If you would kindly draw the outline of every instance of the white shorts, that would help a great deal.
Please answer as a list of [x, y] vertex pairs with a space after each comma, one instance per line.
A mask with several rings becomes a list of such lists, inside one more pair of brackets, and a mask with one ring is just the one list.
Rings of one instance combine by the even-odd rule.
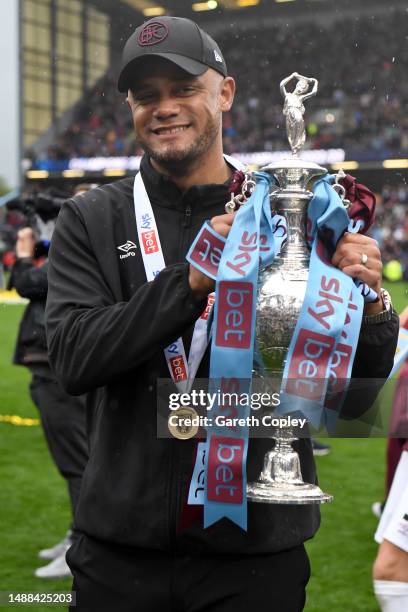
[[375, 539], [379, 544], [385, 539], [408, 553], [408, 451], [404, 451], [401, 456], [393, 481], [390, 492], [375, 535]]

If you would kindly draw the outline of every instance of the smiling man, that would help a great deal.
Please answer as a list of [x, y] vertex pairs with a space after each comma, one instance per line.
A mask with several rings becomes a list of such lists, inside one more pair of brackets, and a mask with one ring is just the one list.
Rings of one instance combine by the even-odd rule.
[[[192, 171], [211, 173], [220, 166], [219, 152], [222, 137], [221, 120], [221, 113], [231, 107], [235, 88], [234, 80], [230, 77], [224, 77], [213, 69], [208, 69], [204, 75], [193, 77], [175, 65], [169, 65], [168, 60], [159, 58], [145, 58], [138, 78], [131, 82], [128, 98], [128, 102], [132, 112], [137, 139], [151, 159], [153, 167], [162, 173], [170, 174], [180, 180], [185, 176], [187, 167]], [[224, 167], [224, 179], [229, 177]], [[190, 184], [194, 184], [194, 179], [190, 176]], [[182, 184], [183, 189], [190, 186]]]
[[129, 92], [128, 101], [132, 112], [136, 137], [150, 158], [152, 166], [159, 172], [172, 177], [181, 189], [186, 189], [197, 182], [198, 176], [201, 183], [213, 183], [225, 181], [231, 173], [222, 157], [222, 113], [231, 108], [235, 91], [235, 82], [227, 73], [226, 65], [218, 45], [192, 21], [178, 18], [165, 18], [159, 21], [152, 21], [136, 31], [127, 42], [123, 53], [124, 65], [118, 85], [120, 91]]
[[[235, 162], [224, 159], [222, 144], [222, 114], [232, 107], [235, 87], [218, 45], [191, 20], [163, 16], [149, 21], [137, 28], [126, 44], [118, 89], [127, 95], [137, 138], [146, 152], [138, 175], [93, 190], [67, 202], [60, 213], [51, 248], [47, 313], [50, 360], [63, 386], [72, 394], [87, 393], [90, 457], [83, 479], [76, 523], [81, 535], [67, 555], [77, 595], [77, 610], [165, 611], [184, 612], [270, 612], [296, 612], [303, 609], [310, 567], [303, 542], [314, 535], [320, 522], [317, 506], [285, 506], [249, 503], [247, 532], [225, 518], [204, 530], [201, 507], [186, 504], [196, 453], [196, 440], [157, 439], [156, 380], [171, 375], [176, 385], [180, 371], [199, 378], [208, 378], [209, 350], [198, 351], [195, 331], [215, 282], [185, 262], [186, 253], [207, 218], [218, 233], [227, 236], [235, 216], [224, 213]], [[364, 313], [375, 318], [372, 326], [368, 320], [361, 331], [353, 375], [385, 377], [391, 369], [398, 327], [398, 317], [380, 301]], [[381, 259], [375, 241], [362, 236], [344, 237], [339, 243], [334, 264], [350, 275], [358, 275], [379, 292], [381, 277]], [[271, 443], [266, 438], [250, 445], [247, 464], [248, 479], [254, 479]], [[316, 476], [310, 440], [298, 441], [304, 479], [314, 483]], [[366, 265], [361, 265], [361, 251], [366, 254]]]

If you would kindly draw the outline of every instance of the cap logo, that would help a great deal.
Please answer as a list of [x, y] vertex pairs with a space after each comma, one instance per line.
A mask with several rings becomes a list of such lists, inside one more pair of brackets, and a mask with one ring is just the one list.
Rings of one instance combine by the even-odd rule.
[[214, 49], [214, 53], [215, 59], [217, 62], [223, 63], [222, 57], [218, 54], [217, 50]]
[[157, 44], [163, 41], [168, 35], [168, 29], [166, 25], [157, 21], [148, 23], [142, 30], [139, 35], [138, 40], [139, 45], [144, 46], [148, 46]]

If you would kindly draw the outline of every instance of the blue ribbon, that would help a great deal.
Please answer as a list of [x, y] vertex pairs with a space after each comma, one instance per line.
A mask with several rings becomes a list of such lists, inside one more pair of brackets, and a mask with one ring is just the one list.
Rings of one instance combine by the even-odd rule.
[[[260, 258], [263, 264], [270, 263], [275, 255], [269, 200], [270, 179], [268, 175], [257, 173], [257, 188], [248, 202], [239, 209], [230, 232], [220, 261], [216, 283], [216, 299], [211, 350], [210, 381], [209, 390], [213, 393], [220, 392], [250, 393], [253, 363], [257, 288]], [[206, 456], [206, 486], [204, 504], [204, 527], [209, 526], [223, 517], [227, 517], [243, 529], [247, 529], [246, 486], [246, 460], [248, 445], [248, 426], [231, 429], [214, 425], [217, 416], [225, 415], [246, 419], [249, 415], [250, 407], [236, 402], [232, 405], [215, 405], [212, 413], [213, 425], [207, 437]]]
[[[343, 382], [350, 378], [360, 329], [363, 306], [363, 298], [353, 279], [331, 264], [331, 258], [337, 243], [349, 226], [350, 220], [337, 192], [329, 186], [333, 177], [325, 177], [314, 183], [314, 196], [308, 209], [308, 241], [312, 248], [309, 274], [305, 297], [299, 318], [292, 337], [284, 370], [279, 413], [299, 411], [316, 427], [320, 426], [327, 395], [339, 394], [339, 390], [333, 382], [341, 383], [332, 364], [340, 365], [343, 358], [344, 364], [339, 370]], [[327, 425], [327, 414], [335, 418], [337, 414], [324, 412]]]

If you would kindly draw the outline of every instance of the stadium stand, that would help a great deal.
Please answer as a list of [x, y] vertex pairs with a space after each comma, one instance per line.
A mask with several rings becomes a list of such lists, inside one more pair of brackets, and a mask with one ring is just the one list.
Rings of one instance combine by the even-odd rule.
[[[376, 17], [346, 18], [330, 24], [303, 23], [301, 28], [289, 23], [284, 29], [281, 25], [261, 29], [247, 30], [239, 35], [239, 41], [229, 30], [217, 35], [225, 54], [230, 73], [238, 81], [238, 93], [233, 112], [225, 118], [224, 136], [228, 152], [275, 150], [286, 149], [285, 132], [282, 128], [282, 101], [279, 94], [278, 85], [281, 79], [295, 70], [319, 78], [320, 90], [308, 113], [308, 134], [307, 147], [312, 148], [344, 148], [348, 159], [368, 160], [408, 156], [408, 120], [405, 110], [408, 100], [408, 84], [404, 75], [408, 57], [404, 11], [394, 11], [380, 19]], [[116, 93], [113, 73], [108, 72], [78, 107], [73, 121], [49, 148], [37, 155], [26, 153], [33, 159], [64, 159], [75, 157], [134, 155], [139, 153], [134, 142], [129, 113], [123, 97]]]

